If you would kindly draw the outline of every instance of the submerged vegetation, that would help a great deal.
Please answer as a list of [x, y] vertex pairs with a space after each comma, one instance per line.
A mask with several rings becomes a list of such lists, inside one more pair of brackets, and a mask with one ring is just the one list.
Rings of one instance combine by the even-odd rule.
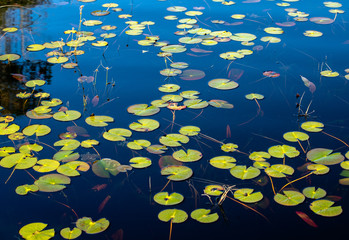
[[[116, 226], [118, 221], [110, 212], [120, 208], [117, 198], [124, 198], [122, 207], [132, 220], [139, 214], [133, 207], [142, 206], [148, 220], [160, 224], [153, 229], [168, 226], [160, 222], [169, 222], [169, 239], [174, 239], [173, 223], [198, 222], [215, 226], [226, 224], [241, 212], [251, 217], [249, 224], [262, 223], [269, 227], [294, 213], [309, 227], [326, 229], [326, 220], [319, 217], [347, 217], [348, 206], [346, 202], [349, 180], [349, 148], [347, 134], [337, 130], [343, 128], [346, 132], [347, 114], [342, 126], [320, 121], [328, 117], [319, 115], [315, 119], [313, 107], [321, 108], [319, 103], [328, 79], [343, 88], [347, 87], [349, 68], [332, 70], [325, 51], [321, 60], [293, 47], [292, 37], [301, 38], [305, 42], [323, 38], [332, 31], [344, 32], [348, 24], [341, 15], [347, 14], [339, 2], [317, 2], [316, 15], [302, 10], [302, 0], [265, 1], [261, 0], [199, 2], [195, 3], [161, 1], [148, 3], [162, 9], [161, 18], [155, 21], [148, 14], [144, 20], [137, 13], [139, 3], [107, 3], [96, 0], [80, 0], [70, 2], [54, 2], [52, 6], [74, 9], [76, 18], [66, 26], [56, 39], [40, 40], [34, 32], [23, 53], [0, 48], [1, 69], [6, 75], [7, 86], [1, 83], [0, 149], [2, 185], [13, 187], [9, 195], [23, 204], [27, 199], [44, 200], [65, 210], [60, 223], [32, 216], [32, 220], [12, 215], [20, 222], [16, 233], [10, 233], [25, 239], [49, 239], [60, 236], [65, 239], [88, 238], [87, 234], [105, 234], [105, 239], [121, 240], [124, 233]], [[297, 58], [310, 58], [310, 70], [286, 66], [287, 58], [276, 51], [297, 54]], [[5, 25], [1, 30], [0, 45], [23, 30], [21, 26]], [[92, 204], [86, 193], [104, 197], [99, 205], [87, 210], [80, 203]], [[146, 76], [147, 71], [153, 71], [154, 80], [143, 79], [136, 81], [133, 76]], [[238, 32], [240, 24], [256, 32]], [[346, 96], [339, 91], [339, 99], [347, 105]], [[30, 63], [38, 64], [30, 71], [24, 69]], [[121, 75], [128, 63], [130, 67], [124, 79]], [[216, 7], [222, 12], [217, 19], [214, 11]], [[296, 107], [289, 107], [289, 101], [297, 101]], [[310, 21], [314, 30], [304, 29]], [[248, 6], [253, 6], [257, 13], [249, 12]], [[116, 208], [107, 213], [108, 204]], [[135, 197], [131, 190], [146, 198]], [[53, 80], [55, 72], [62, 78]], [[328, 132], [322, 130], [328, 126], [333, 128]], [[319, 12], [329, 17], [318, 17]], [[156, 65], [148, 70], [149, 63]]]

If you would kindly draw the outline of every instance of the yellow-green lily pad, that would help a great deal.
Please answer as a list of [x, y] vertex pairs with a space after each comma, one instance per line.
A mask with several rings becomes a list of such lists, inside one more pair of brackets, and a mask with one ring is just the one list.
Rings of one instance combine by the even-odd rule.
[[74, 150], [80, 146], [80, 142], [74, 139], [64, 139], [62, 140], [56, 141], [54, 144], [54, 146], [60, 146], [63, 148], [59, 149], [62, 151], [69, 150]]
[[108, 178], [112, 177], [110, 175], [116, 176], [119, 172], [117, 168], [117, 167], [121, 165], [118, 161], [111, 159], [107, 158], [103, 158], [103, 159], [95, 161], [92, 166], [92, 171], [98, 176], [104, 178]]
[[321, 188], [317, 188], [317, 189], [314, 187], [307, 187], [305, 188], [304, 188], [302, 192], [307, 198], [316, 199], [322, 198], [326, 196], [326, 192], [325, 190]]
[[218, 219], [219, 218], [217, 213], [211, 213], [210, 215], [211, 210], [210, 209], [206, 209], [200, 208], [201, 209], [197, 209], [191, 212], [191, 218], [196, 220], [201, 223], [211, 223], [217, 221]]
[[341, 206], [333, 206], [334, 202], [329, 200], [321, 199], [323, 200], [319, 200], [313, 201], [310, 205], [310, 209], [315, 213], [322, 216], [328, 217], [332, 217], [340, 215], [342, 212], [343, 211]]
[[333, 165], [337, 164], [341, 162], [345, 159], [343, 155], [340, 153], [331, 153], [334, 151], [330, 149], [320, 148], [316, 148], [311, 150], [307, 153], [307, 158], [311, 161], [318, 164], [329, 165]]
[[215, 88], [221, 90], [229, 90], [237, 88], [240, 85], [236, 82], [228, 79], [218, 78], [220, 79], [214, 79], [210, 81], [209, 81], [208, 85], [213, 88]]
[[147, 132], [152, 131], [158, 128], [159, 128], [160, 125], [158, 121], [151, 119], [139, 119], [138, 122], [134, 122], [129, 125], [129, 128], [135, 131], [142, 132]]
[[149, 167], [152, 163], [150, 159], [146, 157], [135, 157], [131, 159], [130, 160], [130, 166], [132, 166], [134, 168], [144, 168]]
[[153, 106], [149, 106], [149, 108], [147, 104], [136, 104], [129, 107], [128, 107], [127, 111], [132, 114], [139, 116], [148, 116], [153, 115], [159, 112], [160, 110], [160, 108]]
[[37, 161], [35, 166], [33, 166], [33, 169], [38, 172], [44, 173], [53, 171], [57, 169], [60, 165], [60, 162], [55, 160], [49, 159], [42, 159], [38, 161]]
[[180, 133], [180, 134], [188, 136], [194, 136], [199, 134], [200, 130], [200, 128], [195, 126], [184, 126], [182, 127], [181, 127], [179, 131]]
[[108, 228], [110, 223], [106, 218], [102, 218], [98, 220], [95, 222], [93, 222], [91, 218], [87, 217], [82, 217], [84, 218], [79, 218], [76, 222], [76, 227], [88, 234], [96, 234], [104, 231]]
[[310, 132], [319, 132], [323, 130], [324, 124], [320, 123], [322, 122], [310, 121], [309, 121], [302, 123], [301, 126], [302, 129], [307, 131]]
[[296, 142], [300, 140], [301, 141], [305, 141], [309, 139], [309, 135], [305, 133], [297, 131], [293, 131], [291, 132], [286, 132], [283, 136], [284, 139], [291, 142]]
[[288, 191], [284, 190], [283, 193], [284, 194], [278, 193], [274, 196], [274, 200], [278, 203], [285, 206], [295, 206], [301, 203], [305, 200], [305, 196], [301, 193], [297, 191], [289, 190]]
[[189, 138], [187, 136], [180, 134], [168, 134], [165, 136], [160, 137], [159, 142], [166, 146], [173, 147], [177, 147], [181, 146], [181, 143], [185, 144], [185, 143], [189, 142]]
[[21, 185], [16, 188], [15, 191], [18, 195], [27, 195], [28, 192], [37, 192], [39, 190], [38, 186], [33, 184], [32, 185], [24, 184], [26, 185]]
[[153, 198], [155, 202], [161, 205], [169, 206], [171, 205], [175, 205], [181, 203], [184, 199], [183, 195], [182, 195], [178, 193], [174, 192], [170, 194], [167, 193], [169, 192], [160, 192], [156, 194], [155, 194]]
[[275, 145], [277, 146], [273, 146], [268, 149], [268, 153], [272, 156], [278, 158], [283, 158], [286, 156], [290, 158], [292, 158], [297, 157], [300, 153], [296, 148], [291, 146], [285, 145]]
[[239, 179], [245, 180], [247, 179], [251, 179], [256, 177], [260, 174], [260, 170], [256, 168], [251, 166], [247, 168], [246, 167], [245, 165], [236, 165], [236, 166], [230, 169], [230, 174]]
[[263, 199], [263, 194], [260, 192], [255, 192], [253, 193], [254, 190], [249, 188], [242, 188], [244, 189], [239, 189], [234, 192], [234, 197], [242, 202], [247, 203], [254, 203], [259, 201]]
[[186, 151], [185, 152], [182, 148], [181, 150], [176, 151], [172, 154], [173, 158], [179, 161], [184, 162], [194, 162], [200, 160], [202, 157], [202, 153], [199, 151], [193, 149], [189, 149]]
[[160, 220], [166, 222], [170, 221], [173, 223], [181, 223], [187, 220], [188, 216], [186, 212], [182, 210], [176, 209], [167, 209], [162, 211], [158, 214], [159, 221]]
[[60, 235], [65, 239], [70, 239], [68, 240], [74, 239], [80, 236], [82, 232], [79, 228], [73, 227], [75, 228], [71, 229], [69, 227], [65, 227], [67, 228], [63, 228], [60, 232]]
[[114, 120], [114, 118], [107, 116], [98, 116], [92, 115], [94, 116], [87, 117], [85, 120], [86, 123], [92, 126], [99, 127], [104, 127], [108, 125], [107, 122], [113, 122]]
[[29, 240], [47, 240], [52, 238], [53, 236], [54, 238], [55, 233], [54, 229], [50, 229], [44, 230], [47, 226], [47, 224], [39, 222], [33, 222], [35, 223], [31, 223], [24, 226], [19, 230], [19, 233], [24, 239]]
[[209, 195], [212, 196], [219, 196], [223, 194], [224, 190], [224, 188], [220, 185], [207, 185], [204, 190], [204, 193]]
[[42, 176], [37, 180], [33, 183], [39, 187], [39, 191], [44, 192], [56, 192], [64, 189], [65, 188], [66, 188], [65, 184], [70, 184], [71, 181], [70, 178], [64, 175], [60, 174], [49, 174]]
[[129, 137], [133, 134], [132, 133], [130, 130], [121, 128], [115, 128], [108, 130], [109, 131], [103, 133], [103, 137], [108, 140], [111, 141], [124, 141], [127, 139], [124, 137]]
[[294, 173], [294, 169], [291, 167], [287, 165], [281, 164], [275, 164], [268, 167], [265, 170], [265, 171], [269, 176], [277, 178], [282, 178], [287, 176], [285, 175], [291, 175]]
[[235, 161], [236, 163], [236, 159], [230, 156], [218, 156], [209, 160], [209, 163], [214, 167], [221, 169], [230, 169], [236, 166]]
[[192, 176], [193, 172], [191, 168], [184, 166], [168, 166], [161, 169], [161, 175], [170, 175], [166, 178], [173, 181], [182, 181], [188, 179]]
[[141, 150], [141, 149], [149, 147], [151, 144], [152, 143], [147, 140], [142, 139], [136, 140], [135, 140], [131, 142], [127, 143], [127, 147], [133, 150]]
[[77, 111], [73, 110], [66, 110], [68, 111], [63, 111], [55, 113], [53, 116], [54, 119], [60, 121], [72, 121], [76, 120], [81, 117], [81, 113]]

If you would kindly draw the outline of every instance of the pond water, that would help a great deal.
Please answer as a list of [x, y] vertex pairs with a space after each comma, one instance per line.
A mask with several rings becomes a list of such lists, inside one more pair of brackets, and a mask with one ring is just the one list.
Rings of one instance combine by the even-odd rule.
[[[46, 229], [55, 229], [54, 239], [64, 239], [60, 233], [61, 229], [79, 227], [84, 231], [77, 239], [175, 239], [262, 238], [342, 236], [348, 223], [348, 156], [349, 129], [348, 94], [348, 16], [346, 3], [306, 0], [271, 1], [263, 0], [226, 1], [196, 0], [190, 1], [122, 0], [115, 2], [101, 1], [34, 1], [34, 5], [12, 5], [11, 1], [0, 4], [1, 23], [0, 53], [1, 79], [0, 167], [2, 213], [0, 217], [0, 236], [4, 239], [22, 239], [27, 237], [18, 231], [27, 224], [39, 222], [47, 224]], [[184, 197], [184, 201], [172, 206], [161, 205], [153, 200], [158, 192], [179, 193]], [[202, 223], [192, 218], [191, 213], [197, 209], [209, 209], [217, 220], [211, 223]], [[62, 149], [58, 142], [62, 133], [77, 134], [75, 141], [63, 143], [65, 150], [71, 150], [74, 157], [59, 159]], [[84, 216], [96, 221], [103, 218], [109, 221], [109, 227], [96, 223], [96, 229], [79, 224]], [[135, 130], [130, 124], [142, 119], [151, 119], [160, 125], [152, 131], [150, 122]], [[54, 159], [57, 166], [46, 172], [37, 160]], [[223, 191], [223, 195], [213, 196], [214, 191], [203, 192], [210, 184]], [[145, 149], [150, 145], [168, 146], [162, 153]], [[177, 209], [168, 216], [167, 222], [157, 215], [167, 209]], [[33, 191], [18, 194], [18, 186], [33, 185]], [[172, 170], [176, 179], [169, 181], [163, 173]], [[191, 128], [183, 133], [183, 126], [194, 126], [200, 128], [200, 134]], [[215, 165], [211, 159], [219, 156], [229, 156]], [[60, 190], [58, 179], [71, 180]], [[146, 111], [136, 104], [156, 105]], [[38, 130], [36, 124], [48, 126], [51, 131]], [[128, 162], [135, 157], [143, 157], [139, 164]], [[55, 103], [62, 103], [47, 110], [41, 106]], [[177, 220], [181, 209], [189, 216]], [[241, 193], [245, 189], [252, 189], [260, 194]], [[172, 154], [178, 159], [183, 152], [190, 155], [173, 161]], [[171, 134], [179, 134], [180, 128], [182, 134], [169, 141]], [[100, 120], [99, 116], [110, 117], [113, 121]], [[283, 135], [291, 131], [291, 142]], [[256, 161], [254, 154], [266, 156]], [[50, 239], [52, 231], [40, 239]], [[204, 216], [198, 220], [209, 221], [210, 217]], [[73, 170], [80, 165], [79, 176]], [[41, 229], [37, 229], [35, 236], [39, 237]], [[47, 174], [52, 180], [43, 180]], [[194, 172], [185, 176], [184, 171]], [[120, 131], [126, 134], [122, 139]]]

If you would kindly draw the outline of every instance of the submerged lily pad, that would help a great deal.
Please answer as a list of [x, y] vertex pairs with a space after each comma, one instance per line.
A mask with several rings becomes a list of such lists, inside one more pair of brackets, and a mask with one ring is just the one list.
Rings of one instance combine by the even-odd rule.
[[167, 205], [165, 206], [175, 205], [181, 203], [184, 199], [183, 195], [182, 195], [178, 193], [174, 192], [170, 194], [167, 193], [169, 192], [160, 192], [156, 194], [155, 194], [153, 198], [155, 202], [161, 205]]
[[29, 240], [47, 240], [52, 238], [53, 236], [54, 238], [55, 233], [54, 229], [50, 229], [44, 230], [47, 226], [47, 224], [39, 222], [33, 222], [35, 223], [31, 223], [24, 226], [19, 230], [19, 233], [24, 239]]
[[315, 163], [326, 165], [333, 165], [337, 164], [341, 162], [345, 159], [343, 155], [340, 153], [331, 153], [334, 151], [330, 149], [320, 148], [316, 148], [311, 150], [307, 153], [307, 158], [311, 161]]
[[274, 196], [274, 200], [278, 203], [285, 206], [295, 206], [301, 203], [305, 200], [305, 196], [301, 193], [297, 191], [289, 190], [288, 191], [284, 190], [283, 193], [284, 194], [278, 193]]
[[170, 175], [167, 177], [169, 180], [178, 181], [182, 181], [188, 179], [192, 176], [193, 172], [191, 168], [184, 166], [169, 166], [161, 169], [161, 175]]
[[79, 218], [76, 222], [76, 227], [88, 234], [96, 234], [104, 231], [108, 228], [110, 223], [107, 219], [103, 218], [100, 219], [95, 222], [93, 222], [91, 218], [87, 217], [82, 217], [84, 218]]
[[159, 220], [166, 222], [171, 221], [173, 222], [171, 223], [181, 223], [187, 220], [188, 216], [186, 212], [182, 210], [176, 209], [168, 209], [161, 211], [158, 215]]
[[332, 217], [340, 215], [342, 212], [343, 211], [341, 206], [333, 206], [333, 205], [335, 202], [329, 200], [325, 200], [323, 199], [321, 200], [317, 200], [312, 202], [310, 206], [310, 209], [315, 213], [322, 216], [328, 217]]
[[37, 180], [33, 183], [39, 187], [39, 191], [44, 192], [56, 192], [64, 189], [65, 188], [66, 188], [65, 184], [70, 184], [71, 181], [70, 178], [64, 175], [60, 174], [49, 174], [42, 176]]
[[206, 209], [200, 208], [202, 209], [197, 209], [192, 212], [191, 213], [190, 217], [202, 223], [211, 223], [217, 221], [219, 217], [217, 213], [214, 213], [210, 214], [211, 210], [210, 209]]

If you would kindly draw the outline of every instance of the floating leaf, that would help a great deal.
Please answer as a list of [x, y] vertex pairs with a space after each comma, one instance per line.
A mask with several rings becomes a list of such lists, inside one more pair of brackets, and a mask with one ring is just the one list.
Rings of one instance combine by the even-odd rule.
[[175, 205], [181, 203], [184, 199], [183, 195], [182, 195], [178, 193], [174, 192], [169, 195], [168, 192], [160, 192], [156, 194], [155, 194], [153, 198], [155, 202], [161, 205], [167, 205], [165, 206]]
[[36, 161], [37, 163], [37, 158], [28, 156], [28, 154], [24, 153], [15, 153], [4, 157], [0, 162], [0, 166], [4, 167], [5, 168], [10, 168], [15, 167], [15, 169], [26, 169], [30, 168], [35, 165]]
[[204, 193], [209, 195], [212, 196], [219, 196], [224, 193], [224, 188], [222, 186], [218, 185], [207, 185], [204, 190]]
[[236, 163], [236, 159], [232, 157], [228, 156], [218, 156], [211, 159], [210, 159], [209, 163], [214, 167], [221, 169], [230, 169], [236, 166], [235, 161]]
[[215, 213], [210, 214], [211, 210], [210, 209], [206, 209], [200, 208], [202, 209], [197, 209], [191, 212], [191, 218], [192, 218], [202, 223], [210, 223], [214, 222], [218, 220], [218, 215], [219, 214]]
[[249, 100], [253, 100], [255, 99], [260, 100], [264, 99], [264, 96], [260, 94], [253, 93], [245, 95], [245, 98]]
[[33, 144], [24, 144], [19, 148], [19, 152], [24, 153], [30, 154], [34, 151], [35, 152], [40, 152], [43, 148], [42, 146], [35, 143]]
[[73, 227], [75, 228], [71, 229], [68, 227], [67, 228], [63, 228], [60, 232], [60, 234], [63, 238], [67, 239], [71, 240], [69, 239], [74, 239], [80, 236], [82, 232], [79, 228]]
[[132, 142], [127, 143], [127, 147], [133, 150], [141, 150], [141, 149], [149, 147], [151, 144], [148, 140], [138, 139], [140, 140], [135, 140]]
[[63, 111], [55, 113], [53, 116], [54, 119], [60, 121], [72, 121], [76, 120], [81, 117], [81, 113], [77, 111], [73, 110], [66, 110], [68, 111]]
[[113, 122], [114, 120], [114, 118], [107, 116], [94, 116], [96, 115], [88, 117], [85, 120], [86, 123], [92, 126], [99, 127], [103, 127], [108, 126], [107, 122]]
[[226, 101], [217, 99], [212, 99], [214, 100], [210, 100], [208, 103], [212, 106], [218, 108], [230, 109], [234, 107], [233, 104], [231, 104]]
[[182, 103], [189, 108], [194, 109], [199, 109], [204, 108], [208, 106], [208, 102], [206, 101], [201, 100], [203, 99], [189, 99], [191, 100], [187, 100]]
[[185, 144], [185, 143], [189, 142], [189, 138], [187, 136], [180, 134], [168, 134], [165, 136], [160, 137], [159, 142], [165, 145], [166, 146], [172, 147], [176, 147], [181, 146], [181, 143]]
[[147, 104], [136, 104], [129, 107], [128, 107], [127, 111], [132, 114], [139, 116], [148, 116], [153, 115], [159, 112], [161, 110], [157, 107], [153, 106], [149, 106], [149, 108]]
[[269, 176], [277, 178], [282, 178], [287, 176], [285, 175], [291, 175], [294, 173], [294, 169], [291, 167], [287, 165], [281, 164], [275, 164], [265, 169], [265, 171]]
[[238, 145], [231, 143], [226, 143], [228, 144], [224, 144], [221, 146], [221, 150], [223, 150], [225, 152], [233, 152], [237, 150], [238, 146]]
[[54, 229], [43, 230], [46, 228], [47, 224], [38, 222], [33, 222], [35, 223], [31, 223], [24, 226], [19, 230], [19, 233], [24, 239], [29, 240], [47, 240], [52, 238], [55, 234], [55, 233]]
[[180, 88], [180, 86], [175, 84], [165, 84], [158, 88], [160, 90], [158, 91], [165, 92], [175, 92], [179, 90]]
[[268, 149], [268, 153], [272, 156], [278, 158], [283, 158], [286, 156], [290, 158], [292, 158], [297, 157], [300, 153], [296, 148], [291, 146], [285, 145], [275, 145], [277, 146], [273, 146]]
[[130, 130], [121, 128], [115, 128], [108, 130], [109, 131], [103, 133], [103, 137], [108, 140], [111, 141], [124, 141], [127, 139], [124, 137], [129, 137], [133, 134], [132, 133]]
[[192, 176], [193, 172], [189, 167], [183, 166], [167, 166], [169, 167], [162, 168], [161, 171], [161, 175], [170, 175], [166, 178], [173, 181], [182, 181], [188, 179]]
[[219, 89], [222, 90], [228, 90], [236, 88], [240, 85], [239, 84], [231, 80], [227, 79], [214, 79], [210, 81], [209, 81], [208, 85], [213, 88]]
[[81, 171], [85, 172], [89, 170], [90, 166], [90, 165], [85, 162], [79, 161], [71, 161], [67, 163], [62, 165], [61, 165], [57, 168], [57, 172], [69, 177], [78, 176], [80, 175], [79, 171]]
[[15, 148], [13, 147], [1, 147], [0, 150], [0, 157], [4, 157], [9, 155], [15, 152]]
[[305, 141], [309, 139], [309, 135], [305, 133], [296, 131], [291, 131], [293, 132], [288, 132], [283, 135], [283, 138], [288, 141], [293, 142], [297, 142], [298, 140], [303, 141]]
[[147, 132], [152, 131], [158, 128], [159, 128], [160, 125], [158, 121], [151, 119], [141, 119], [137, 121], [139, 122], [134, 122], [129, 125], [129, 128], [135, 131], [142, 132]]
[[263, 196], [261, 192], [257, 192], [251, 193], [255, 190], [248, 188], [242, 188], [244, 189], [239, 189], [234, 192], [234, 197], [242, 202], [247, 203], [254, 203], [259, 201], [262, 200]]
[[309, 121], [305, 122], [301, 124], [301, 128], [307, 131], [312, 132], [319, 132], [323, 130], [324, 124], [323, 124], [319, 122], [312, 121]]
[[26, 184], [24, 185], [18, 186], [15, 190], [15, 192], [19, 195], [27, 195], [28, 192], [37, 192], [39, 190], [38, 186], [33, 184], [31, 185]]
[[56, 170], [59, 167], [60, 163], [60, 162], [55, 160], [49, 159], [42, 159], [38, 161], [37, 161], [35, 166], [33, 166], [33, 168], [35, 171], [43, 173], [52, 171]]
[[322, 197], [326, 196], [326, 191], [324, 189], [320, 188], [315, 189], [315, 187], [306, 187], [308, 188], [304, 188], [302, 192], [307, 198], [315, 199], [324, 198]]
[[187, 50], [184, 46], [180, 45], [167, 45], [169, 46], [165, 46], [161, 48], [161, 51], [171, 53], [178, 53], [185, 52]]
[[161, 154], [165, 153], [165, 152], [168, 148], [166, 146], [162, 145], [152, 145], [148, 147], [147, 148], [146, 150], [151, 153], [156, 154]]
[[10, 125], [7, 123], [0, 123], [0, 135], [9, 135], [14, 133], [18, 131], [21, 128], [16, 124], [10, 124]]
[[196, 150], [190, 149], [186, 150], [188, 151], [186, 152], [182, 149], [178, 151], [176, 151], [172, 154], [173, 158], [179, 161], [184, 162], [194, 162], [200, 160], [202, 157], [202, 153]]
[[27, 82], [24, 84], [28, 87], [31, 87], [42, 86], [47, 82], [44, 80], [31, 80]]
[[295, 206], [301, 203], [305, 200], [305, 196], [301, 193], [297, 191], [289, 190], [288, 191], [284, 190], [283, 193], [284, 194], [278, 193], [274, 196], [274, 200], [278, 203], [285, 206]]
[[49, 174], [42, 176], [37, 180], [33, 183], [39, 187], [39, 191], [44, 192], [56, 192], [64, 189], [65, 188], [66, 188], [65, 184], [70, 184], [71, 181], [70, 178], [61, 174]]
[[135, 157], [129, 160], [131, 161], [128, 162], [132, 163], [129, 165], [132, 166], [134, 168], [145, 168], [151, 165], [152, 163], [150, 159], [146, 157]]
[[342, 212], [343, 211], [341, 206], [336, 206], [332, 207], [332, 206], [334, 203], [333, 201], [327, 200], [315, 200], [317, 201], [313, 201], [310, 205], [310, 209], [315, 213], [322, 216], [328, 217], [332, 217], [340, 215]]
[[269, 159], [271, 157], [269, 153], [261, 151], [257, 151], [259, 152], [252, 152], [249, 156], [250, 159], [254, 161], [266, 161], [266, 159]]
[[188, 216], [186, 212], [182, 210], [176, 209], [167, 209], [162, 211], [158, 214], [159, 221], [160, 220], [166, 222], [170, 221], [173, 223], [181, 223], [187, 220]]
[[92, 139], [87, 139], [89, 140], [85, 140], [81, 142], [81, 146], [85, 148], [94, 148], [92, 147], [99, 144], [99, 141]]
[[118, 161], [107, 158], [103, 158], [103, 159], [95, 161], [92, 166], [92, 171], [98, 176], [104, 178], [109, 178], [111, 177], [110, 174], [114, 176], [116, 176], [119, 172], [117, 168], [117, 167], [121, 165]]
[[62, 146], [61, 151], [70, 150], [74, 150], [80, 146], [80, 142], [74, 139], [64, 139], [62, 140], [56, 141], [54, 144], [54, 146]]
[[239, 179], [245, 180], [247, 179], [251, 179], [256, 177], [260, 174], [260, 170], [254, 167], [251, 167], [251, 166], [246, 169], [246, 166], [244, 165], [238, 165], [230, 169], [230, 173], [235, 177]]
[[322, 175], [328, 173], [330, 169], [326, 166], [322, 164], [311, 164], [307, 166], [307, 169], [314, 172], [313, 173], [313, 174], [318, 175]]
[[332, 165], [337, 164], [341, 162], [345, 159], [343, 155], [340, 153], [331, 153], [334, 151], [330, 149], [320, 148], [316, 148], [311, 150], [307, 153], [307, 158], [311, 161], [315, 163], [326, 165]]
[[0, 61], [7, 61], [9, 62], [14, 61], [20, 59], [21, 56], [17, 54], [2, 54], [4, 55], [0, 55]]
[[91, 218], [87, 217], [82, 217], [84, 218], [79, 218], [76, 222], [76, 227], [80, 229], [88, 234], [96, 234], [104, 231], [108, 228], [110, 223], [109, 222], [107, 219], [103, 218], [100, 219], [95, 222], [93, 222]]
[[194, 136], [199, 134], [200, 130], [200, 128], [195, 126], [184, 126], [182, 127], [181, 127], [179, 131], [180, 133], [180, 134], [188, 136]]

